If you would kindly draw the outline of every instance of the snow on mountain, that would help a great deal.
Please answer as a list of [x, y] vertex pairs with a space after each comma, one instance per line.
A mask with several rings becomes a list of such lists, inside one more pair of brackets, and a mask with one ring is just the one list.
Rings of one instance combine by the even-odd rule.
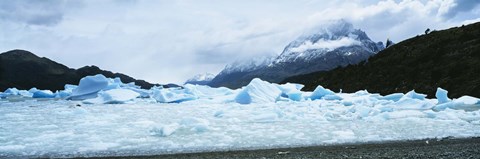
[[259, 55], [261, 56], [256, 56], [251, 58], [245, 59], [241, 59], [237, 60], [230, 64], [226, 65], [226, 67], [218, 74], [227, 74], [237, 72], [244, 72], [253, 71], [267, 66], [271, 64], [276, 56], [270, 55]]
[[331, 70], [340, 66], [346, 66], [352, 64], [356, 64], [367, 59], [384, 48], [381, 42], [375, 43], [368, 37], [366, 33], [359, 29], [355, 29], [352, 24], [344, 20], [337, 20], [328, 22], [308, 33], [302, 35], [287, 45], [279, 56], [271, 57], [264, 57], [262, 58], [256, 57], [249, 60], [235, 61], [234, 63], [227, 65], [223, 71], [213, 79], [210, 85], [216, 87], [223, 86], [233, 88], [238, 88], [244, 86], [254, 78], [260, 78], [272, 82], [279, 82], [288, 77], [319, 71]]
[[[327, 53], [339, 48], [351, 48], [352, 51], [341, 52], [346, 56], [362, 52], [372, 55], [383, 49], [383, 44], [381, 47], [371, 40], [362, 30], [354, 28], [353, 24], [349, 23], [344, 20], [339, 20], [337, 21], [331, 21], [319, 28], [312, 34], [303, 35], [298, 38], [287, 45], [282, 53], [275, 61], [275, 63], [290, 62], [301, 60], [306, 61], [312, 60], [323, 56]], [[353, 47], [355, 46], [359, 46], [359, 48]]]
[[202, 73], [204, 74], [200, 74], [196, 75], [193, 77], [189, 79], [184, 83], [186, 84], [192, 84], [205, 85], [209, 83], [215, 76], [214, 74], [208, 73]]

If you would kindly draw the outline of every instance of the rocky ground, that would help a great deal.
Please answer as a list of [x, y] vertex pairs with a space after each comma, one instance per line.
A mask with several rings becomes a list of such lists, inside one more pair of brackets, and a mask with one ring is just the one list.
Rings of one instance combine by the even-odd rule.
[[195, 153], [181, 154], [177, 154], [150, 156], [118, 157], [116, 158], [149, 159], [153, 159], [160, 158], [165, 159], [172, 158], [480, 158], [480, 138], [475, 138], [451, 139], [450, 138], [442, 139], [432, 139], [409, 141], [396, 141], [380, 143], [355, 144], [351, 144], [328, 146], [319, 146], [292, 148], [271, 149], [259, 150], [248, 150], [239, 151], [217, 152]]

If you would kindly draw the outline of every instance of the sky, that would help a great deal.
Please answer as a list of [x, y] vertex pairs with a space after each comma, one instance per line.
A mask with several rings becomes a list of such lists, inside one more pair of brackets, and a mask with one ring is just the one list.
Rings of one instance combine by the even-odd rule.
[[388, 37], [395, 43], [423, 33], [427, 28], [439, 30], [480, 21], [480, 1], [476, 0], [383, 0], [379, 1], [367, 0], [12, 0], [0, 0], [0, 52], [18, 49], [28, 50], [42, 57], [46, 57], [73, 68], [78, 68], [88, 65], [95, 65], [107, 70], [124, 73], [133, 77], [155, 83], [181, 83], [197, 74], [207, 72], [216, 74], [234, 60], [268, 54], [280, 54], [286, 45], [301, 35], [307, 34], [327, 21], [341, 19], [351, 22], [355, 27], [366, 32], [373, 41], [385, 41]]

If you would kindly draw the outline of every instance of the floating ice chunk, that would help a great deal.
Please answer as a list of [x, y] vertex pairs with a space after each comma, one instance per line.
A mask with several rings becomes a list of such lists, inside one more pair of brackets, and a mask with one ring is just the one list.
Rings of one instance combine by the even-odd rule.
[[461, 97], [453, 100], [449, 102], [437, 105], [433, 108], [433, 110], [438, 111], [444, 110], [447, 108], [459, 110], [471, 111], [478, 110], [480, 109], [480, 99], [474, 97], [468, 96], [463, 96]]
[[278, 88], [283, 92], [288, 92], [292, 90], [300, 90], [305, 86], [301, 84], [291, 83], [285, 83], [287, 84], [278, 85]]
[[197, 132], [204, 132], [208, 130], [209, 128], [209, 121], [204, 119], [199, 118], [187, 117], [188, 118], [183, 118], [180, 123], [181, 125], [185, 127], [190, 128], [190, 130]]
[[432, 117], [428, 114], [420, 111], [412, 110], [403, 110], [401, 111], [385, 112], [381, 114], [382, 117], [387, 120], [397, 119], [404, 118], [411, 118], [409, 117], [416, 118], [427, 118]]
[[124, 89], [128, 89], [131, 90], [140, 94], [139, 98], [140, 97], [143, 98], [149, 98], [151, 93], [151, 91], [149, 90], [142, 89], [130, 87], [128, 87]]
[[16, 88], [9, 88], [3, 92], [5, 93], [3, 94], [10, 95], [19, 95], [19, 90]]
[[64, 86], [64, 90], [68, 91], [72, 91], [78, 87], [77, 85], [67, 84]]
[[345, 106], [351, 106], [355, 104], [351, 101], [347, 101], [345, 100], [341, 102], [343, 103], [342, 104]]
[[104, 90], [108, 90], [121, 88], [120, 84], [121, 85], [120, 83], [113, 83], [109, 82], [109, 84], [104, 88], [102, 89]]
[[405, 94], [401, 93], [392, 93], [394, 94], [390, 94], [382, 97], [379, 97], [380, 100], [388, 100], [393, 101], [395, 102], [400, 100]]
[[469, 96], [463, 96], [459, 98], [454, 101], [459, 102], [460, 102], [467, 105], [471, 105], [480, 104], [480, 100], [477, 98]]
[[402, 99], [406, 98], [415, 99], [424, 100], [427, 95], [423, 94], [417, 93], [413, 90], [411, 91], [410, 91], [401, 98]]
[[207, 86], [202, 85], [198, 85], [186, 84], [185, 86], [184, 84], [185, 92], [194, 95], [200, 98], [216, 97], [221, 96], [233, 94], [232, 90], [224, 87], [214, 88]]
[[56, 95], [55, 98], [66, 98], [70, 96], [71, 94], [71, 92], [63, 90], [62, 91], [58, 91], [54, 94]]
[[104, 76], [100, 74], [98, 74], [94, 76], [87, 76], [81, 79], [77, 88], [73, 89], [72, 94], [73, 95], [69, 97], [69, 99], [76, 100], [81, 100], [93, 98], [97, 97], [97, 93], [101, 90], [105, 89], [109, 84], [108, 79]]
[[343, 100], [343, 98], [335, 94], [332, 95], [331, 94], [323, 96], [323, 99], [328, 100]]
[[32, 94], [37, 91], [38, 91], [38, 89], [34, 87], [30, 89], [29, 88], [28, 92], [32, 93]]
[[163, 103], [180, 103], [186, 101], [197, 99], [197, 97], [191, 94], [187, 94], [184, 89], [172, 88], [168, 88], [170, 89], [155, 89], [154, 88], [152, 97], [158, 102]]
[[363, 96], [371, 94], [366, 90], [361, 90], [356, 92], [353, 94], [356, 96]]
[[305, 86], [301, 84], [289, 83], [285, 83], [287, 84], [279, 85], [278, 87], [282, 92], [282, 97], [286, 97], [290, 99], [290, 100], [297, 101], [301, 101], [303, 98], [302, 94], [304, 93], [301, 91], [300, 90]]
[[319, 85], [320, 86], [317, 86], [315, 90], [312, 93], [310, 97], [311, 100], [321, 99], [323, 97], [327, 95], [335, 95], [335, 93], [334, 92]]
[[441, 104], [446, 103], [450, 101], [452, 100], [450, 99], [449, 99], [447, 95], [448, 93], [449, 92], [441, 88], [437, 88], [436, 94], [435, 95], [438, 101], [438, 104]]
[[155, 136], [159, 136], [164, 137], [172, 135], [179, 127], [180, 129], [180, 125], [176, 123], [172, 123], [174, 124], [165, 125], [158, 128], [154, 128], [151, 130], [150, 131], [151, 135]]
[[55, 98], [56, 94], [55, 95], [52, 91], [48, 90], [39, 90], [35, 92], [34, 92], [32, 96], [34, 98]]
[[297, 91], [293, 90], [295, 91], [291, 91], [287, 93], [286, 94], [290, 100], [297, 101], [302, 101], [300, 100], [304, 99], [302, 95], [303, 93], [303, 92], [296, 90]]
[[67, 83], [64, 87], [64, 90], [57, 91], [55, 94], [56, 94], [56, 98], [66, 98], [72, 95], [73, 90], [79, 86], [68, 84]]
[[426, 110], [430, 109], [434, 107], [434, 104], [430, 103], [429, 101], [412, 98], [403, 98], [398, 101], [392, 104], [395, 105], [395, 110]]
[[236, 102], [241, 104], [260, 103], [271, 102], [275, 102], [281, 95], [282, 91], [275, 85], [265, 81], [263, 81], [257, 78], [255, 78], [246, 86], [239, 92], [235, 98]]
[[118, 89], [113, 89], [105, 91], [100, 93], [100, 96], [105, 104], [121, 104], [126, 102], [131, 101], [140, 96], [140, 94], [134, 91], [127, 89], [120, 88]]
[[19, 90], [18, 94], [25, 97], [32, 97], [33, 95], [34, 94], [26, 90]]

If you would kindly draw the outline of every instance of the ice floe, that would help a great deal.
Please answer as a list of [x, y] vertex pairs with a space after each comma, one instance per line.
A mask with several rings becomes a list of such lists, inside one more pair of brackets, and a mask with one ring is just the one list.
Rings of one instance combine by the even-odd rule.
[[[0, 158], [35, 157], [84, 157], [112, 155], [139, 155], [223, 150], [301, 146], [378, 141], [421, 139], [425, 138], [460, 137], [480, 136], [480, 99], [469, 96], [452, 99], [448, 98], [448, 90], [437, 88], [436, 98], [431, 99], [413, 90], [405, 94], [396, 93], [385, 96], [363, 90], [352, 93], [337, 93], [321, 86], [310, 92], [301, 90], [304, 85], [291, 83], [283, 84], [274, 84], [254, 78], [247, 86], [235, 90], [188, 84], [177, 88], [154, 87], [148, 90], [142, 89], [133, 83], [124, 83], [119, 79], [111, 79], [100, 75], [84, 77], [78, 85], [66, 85], [64, 90], [53, 91], [36, 89], [24, 90], [10, 88], [0, 94], [0, 137]], [[37, 98], [57, 98], [55, 99], [35, 99]]]

